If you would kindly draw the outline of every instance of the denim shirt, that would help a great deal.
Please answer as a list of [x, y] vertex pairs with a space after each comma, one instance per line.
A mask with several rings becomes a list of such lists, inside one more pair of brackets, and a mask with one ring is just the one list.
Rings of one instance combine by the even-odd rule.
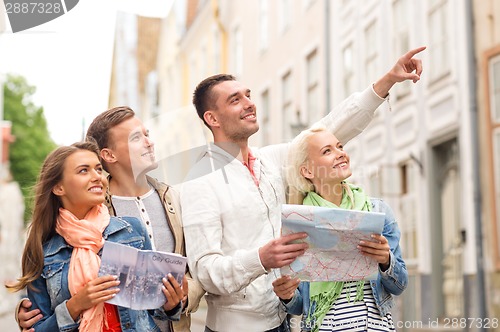
[[[380, 212], [385, 214], [384, 228], [382, 232], [383, 236], [387, 239], [390, 247], [390, 263], [388, 269], [384, 271], [379, 270], [377, 279], [370, 281], [371, 287], [376, 304], [380, 312], [381, 316], [385, 316], [390, 311], [394, 304], [394, 300], [393, 295], [399, 295], [406, 289], [408, 282], [408, 275], [405, 263], [402, 257], [399, 243], [400, 237], [400, 231], [392, 211], [390, 207], [383, 201], [379, 199], [371, 198], [372, 208], [372, 212]], [[301, 282], [292, 299], [288, 303], [280, 302], [285, 306], [285, 310], [290, 314], [299, 315], [303, 314], [301, 325], [301, 330], [310, 331], [314, 325], [314, 322], [305, 323], [306, 316], [310, 309], [310, 303], [309, 282]], [[313, 304], [311, 314], [315, 309], [315, 304]]]
[[[71, 297], [68, 286], [68, 279], [69, 265], [73, 248], [58, 233], [43, 245], [44, 257], [44, 265], [42, 273], [31, 285], [38, 291], [28, 288], [28, 296], [33, 305], [32, 309], [40, 309], [43, 315], [42, 319], [33, 326], [37, 332], [50, 331], [78, 331], [79, 321], [75, 322], [72, 318], [67, 308], [66, 303]], [[111, 217], [109, 224], [102, 234], [105, 240], [130, 246], [139, 249], [151, 249], [151, 243], [145, 228], [138, 219], [130, 217]], [[154, 322], [152, 316], [163, 320], [167, 319], [176, 320], [180, 319], [180, 308], [169, 317], [162, 308], [154, 311], [134, 310], [118, 306], [118, 311], [122, 332], [141, 331], [148, 331], [155, 332], [160, 330]]]

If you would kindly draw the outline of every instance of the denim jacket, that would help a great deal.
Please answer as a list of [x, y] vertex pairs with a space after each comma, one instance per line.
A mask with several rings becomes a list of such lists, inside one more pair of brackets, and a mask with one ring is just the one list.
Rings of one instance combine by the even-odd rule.
[[[392, 211], [390, 207], [383, 201], [379, 199], [371, 198], [372, 207], [372, 211], [384, 213], [385, 215], [384, 227], [382, 232], [383, 236], [387, 238], [390, 248], [390, 263], [389, 268], [385, 271], [379, 270], [377, 279], [370, 282], [376, 304], [380, 312], [381, 316], [385, 316], [390, 311], [394, 304], [394, 300], [393, 295], [399, 295], [406, 289], [408, 282], [408, 275], [405, 263], [402, 257], [399, 243], [400, 237], [400, 231]], [[305, 323], [306, 315], [309, 311], [310, 303], [309, 282], [301, 282], [292, 299], [287, 303], [281, 302], [285, 307], [286, 311], [291, 314], [298, 315], [303, 314], [301, 325], [301, 330], [310, 331], [315, 323]], [[314, 312], [315, 309], [314, 304], [310, 311]]]
[[[43, 245], [44, 257], [44, 265], [42, 273], [31, 285], [37, 290], [28, 289], [28, 297], [33, 304], [32, 309], [40, 309], [43, 315], [42, 319], [33, 326], [37, 332], [50, 331], [78, 331], [79, 321], [75, 322], [69, 313], [66, 303], [71, 297], [68, 286], [68, 280], [69, 264], [73, 248], [57, 233]], [[103, 236], [105, 240], [119, 243], [139, 249], [151, 249], [151, 244], [145, 228], [138, 219], [130, 217], [111, 217], [109, 224], [103, 232]], [[168, 316], [161, 308], [154, 311], [134, 310], [118, 306], [118, 311], [122, 332], [141, 331], [155, 332], [160, 330], [154, 322], [151, 315], [157, 318], [178, 320], [180, 315], [180, 309], [174, 318]]]

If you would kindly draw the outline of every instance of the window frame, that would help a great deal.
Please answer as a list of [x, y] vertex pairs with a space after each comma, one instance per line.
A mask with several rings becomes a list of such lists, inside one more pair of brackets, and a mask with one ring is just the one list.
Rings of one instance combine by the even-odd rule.
[[[319, 52], [317, 48], [314, 48], [306, 57], [306, 86], [307, 84], [306, 97], [307, 107], [306, 111], [309, 123], [312, 123], [312, 121], [318, 121], [322, 116], [319, 103], [320, 97], [320, 65]], [[313, 106], [315, 103], [315, 107]]]
[[283, 124], [284, 124], [283, 131], [283, 135], [286, 139], [290, 139], [291, 131], [291, 126], [294, 122], [293, 121], [293, 90], [291, 79], [292, 81], [292, 70], [290, 69], [285, 72], [281, 77], [280, 81], [281, 99], [280, 103], [284, 119]]
[[271, 144], [271, 127], [272, 129], [271, 120], [271, 103], [270, 88], [266, 87], [260, 94], [260, 105], [261, 105], [260, 119], [262, 135], [262, 146]]
[[292, 7], [293, 5], [292, 0], [280, 0], [279, 3], [278, 22], [279, 26], [279, 30], [281, 34], [285, 33], [289, 28], [291, 26], [292, 20], [292, 12], [293, 8]]
[[[500, 119], [494, 119], [492, 105], [493, 107], [492, 83], [490, 67], [492, 61], [498, 61], [500, 64], [500, 45], [484, 52], [482, 71], [485, 87], [484, 92], [486, 113], [485, 120], [485, 134], [487, 139], [485, 141], [485, 150], [489, 157], [490, 162], [487, 168], [488, 177], [493, 180], [493, 185], [489, 189], [488, 195], [491, 197], [496, 197], [497, 192], [500, 192], [500, 171], [495, 170], [500, 166], [500, 156], [495, 156], [495, 149], [500, 149], [495, 143], [495, 135], [500, 135]], [[500, 271], [500, 203], [495, 200], [491, 207], [491, 211], [490, 226], [493, 233], [493, 241], [494, 265], [496, 271]], [[497, 144], [500, 144], [500, 140]]]
[[[419, 259], [418, 241], [419, 237], [419, 230], [417, 226], [418, 215], [417, 198], [418, 193], [417, 190], [418, 174], [415, 168], [415, 163], [411, 160], [407, 160], [399, 164], [399, 173], [401, 178], [400, 185], [399, 206], [398, 205], [399, 212], [402, 218], [398, 221], [401, 226], [401, 242], [405, 255], [405, 260], [408, 266], [417, 266]], [[409, 206], [411, 207], [409, 212], [405, 207]]]
[[[450, 73], [451, 68], [449, 61], [451, 49], [449, 49], [451, 34], [448, 23], [449, 18], [448, 5], [449, 5], [448, 0], [435, 0], [429, 2], [429, 9], [427, 13], [427, 17], [429, 29], [429, 40], [430, 44], [428, 48], [430, 53], [429, 56], [436, 60], [430, 62], [430, 78], [431, 82], [434, 82]], [[439, 22], [439, 26], [434, 26], [433, 22]], [[435, 31], [434, 27], [439, 29], [439, 31]], [[432, 19], [437, 16], [436, 20]]]
[[239, 24], [234, 26], [232, 30], [233, 34], [232, 46], [233, 64], [233, 69], [234, 75], [238, 78], [243, 74], [244, 60], [243, 58], [244, 54], [244, 46], [243, 41], [244, 37], [242, 29], [242, 26]]
[[261, 51], [266, 51], [269, 47], [269, 21], [270, 5], [269, 0], [259, 0], [259, 46]]
[[[393, 22], [394, 40], [394, 57], [396, 58], [405, 53], [410, 49], [410, 22], [406, 19], [410, 13], [411, 4], [410, 0], [393, 0], [392, 5]], [[406, 96], [411, 94], [411, 81], [399, 82], [394, 88], [394, 93], [396, 100], [402, 99]]]
[[354, 61], [354, 48], [352, 40], [342, 49], [343, 79], [343, 83], [342, 81], [344, 92], [344, 96], [348, 96], [355, 92], [355, 88]]
[[379, 31], [379, 23], [375, 18], [365, 27], [363, 32], [364, 36], [364, 44], [365, 50], [364, 67], [366, 78], [365, 86], [371, 84], [375, 82], [377, 78], [377, 67], [379, 59], [378, 41]]

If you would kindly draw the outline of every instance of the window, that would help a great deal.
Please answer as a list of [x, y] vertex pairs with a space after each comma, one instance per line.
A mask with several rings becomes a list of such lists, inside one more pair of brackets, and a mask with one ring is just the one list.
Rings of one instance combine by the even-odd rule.
[[496, 242], [496, 255], [497, 259], [496, 264], [497, 269], [500, 270], [500, 47], [497, 47], [492, 54], [493, 56], [488, 59], [488, 66], [487, 71], [488, 81], [489, 107], [490, 113], [489, 117], [490, 123], [489, 134], [492, 141], [492, 147], [491, 151], [492, 155], [492, 162], [494, 181], [493, 187], [488, 194], [493, 195], [495, 204], [492, 210], [493, 230], [495, 230]]
[[377, 171], [372, 173], [372, 174], [368, 176], [368, 185], [370, 196], [375, 197], [381, 197], [381, 188], [380, 181], [381, 181], [378, 170]]
[[261, 94], [260, 113], [260, 122], [261, 126], [260, 130], [262, 137], [262, 142], [261, 146], [269, 145], [271, 142], [271, 132], [270, 109], [270, 101], [269, 90], [267, 89]]
[[[500, 205], [500, 170], [498, 166], [500, 166], [500, 128], [496, 128], [494, 132], [493, 138], [494, 142], [493, 146], [494, 148], [494, 158], [495, 168], [494, 168], [496, 173], [495, 176], [495, 195], [496, 199], [495, 200], [497, 203], [497, 208], [500, 208], [499, 203]], [[500, 218], [498, 218], [499, 220], [499, 225], [500, 223]]]
[[319, 79], [319, 68], [317, 51], [316, 49], [308, 55], [306, 60], [307, 62], [306, 66], [307, 70], [307, 109], [306, 111], [309, 116], [309, 123], [319, 120], [322, 116], [319, 103], [320, 102]]
[[291, 24], [292, 8], [291, 0], [280, 0], [279, 19], [279, 24], [280, 32], [284, 32], [290, 25]]
[[376, 22], [374, 22], [365, 29], [365, 49], [366, 53], [365, 66], [366, 79], [367, 79], [366, 85], [374, 83], [377, 77], [377, 56], [378, 58], [377, 49], [377, 32], [376, 28], [377, 28]]
[[260, 13], [259, 18], [260, 24], [259, 29], [260, 35], [260, 49], [263, 50], [267, 49], [269, 45], [269, 14], [268, 16], [269, 10], [269, 0], [260, 0]]
[[350, 44], [344, 48], [342, 53], [343, 67], [344, 72], [343, 73], [343, 80], [344, 94], [346, 97], [350, 95], [354, 92], [354, 74], [353, 59], [353, 55], [352, 44]]
[[[409, 50], [409, 25], [408, 23], [410, 0], [395, 0], [393, 4], [393, 19], [394, 45], [395, 59]], [[394, 94], [396, 99], [400, 99], [411, 92], [411, 81], [405, 81], [395, 85]]]
[[234, 72], [236, 76], [237, 77], [241, 76], [243, 72], [243, 35], [240, 27], [239, 26], [234, 29], [233, 55], [234, 67]]
[[[162, 84], [161, 91], [164, 93], [165, 97], [161, 102], [163, 107], [168, 110], [173, 108], [173, 105], [176, 105], [177, 99], [174, 97], [176, 92], [174, 88], [178, 85], [175, 83], [174, 76], [174, 69], [172, 64], [167, 67], [166, 73], [166, 77], [167, 75], [166, 81], [161, 83]], [[163, 88], [163, 86], [171, 87], [173, 88], [167, 89]]]
[[291, 127], [294, 122], [294, 118], [292, 108], [292, 92], [291, 77], [291, 73], [289, 70], [282, 78], [282, 111], [283, 119], [282, 123], [284, 123], [283, 132], [283, 138], [288, 139], [292, 138], [291, 131], [292, 133]]
[[448, 72], [450, 67], [449, 65], [451, 57], [448, 50], [449, 46], [450, 33], [448, 32], [447, 25], [446, 1], [442, 0], [440, 1], [436, 0], [432, 2], [429, 14], [429, 32], [430, 44], [428, 48], [430, 53], [429, 56], [432, 61], [430, 61], [430, 79], [436, 79]]
[[401, 244], [408, 264], [415, 263], [418, 257], [418, 247], [416, 222], [417, 218], [416, 213], [416, 177], [415, 168], [412, 162], [408, 162], [401, 165], [399, 169], [400, 171], [400, 186], [401, 184], [400, 192], [401, 192], [399, 209], [401, 220], [398, 220], [401, 226]]
[[221, 71], [221, 39], [219, 30], [217, 26], [215, 26], [213, 31], [214, 45], [213, 56], [214, 72], [216, 73], [220, 73]]
[[490, 61], [490, 76], [491, 84], [490, 82], [491, 90], [490, 94], [491, 98], [491, 110], [492, 122], [498, 124], [500, 123], [500, 54]]
[[197, 83], [198, 77], [198, 63], [197, 63], [195, 54], [194, 53], [190, 55], [189, 64], [189, 81], [190, 91], [194, 91], [195, 88]]
[[208, 76], [208, 72], [209, 68], [208, 67], [206, 53], [207, 55], [207, 47], [205, 42], [204, 42], [201, 47], [200, 50], [200, 55], [199, 59], [200, 63], [200, 77], [204, 77], [203, 78]]
[[439, 5], [440, 2], [442, 2], [442, 0], [429, 0], [429, 5], [432, 9], [432, 7], [437, 7], [435, 6]]
[[495, 179], [495, 197], [494, 201], [496, 202], [496, 214], [497, 236], [497, 250], [500, 255], [500, 127], [497, 123], [497, 127], [493, 133], [493, 159], [494, 167], [495, 175], [494, 173]]
[[147, 74], [146, 80], [146, 92], [149, 109], [150, 113], [149, 114], [150, 118], [158, 117], [159, 113], [159, 98], [158, 75], [156, 71], [152, 71]]

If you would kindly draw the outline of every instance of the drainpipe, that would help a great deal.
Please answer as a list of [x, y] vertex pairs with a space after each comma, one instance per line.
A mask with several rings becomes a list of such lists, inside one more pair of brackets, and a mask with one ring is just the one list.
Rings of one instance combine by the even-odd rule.
[[325, 32], [325, 43], [324, 41], [325, 49], [325, 91], [326, 115], [331, 109], [331, 97], [330, 74], [330, 0], [324, 0], [325, 6], [325, 23], [324, 25], [325, 29], [324, 34]]
[[[466, 32], [467, 50], [469, 89], [470, 103], [469, 107], [470, 111], [471, 139], [472, 149], [472, 160], [478, 161], [480, 148], [478, 140], [478, 125], [477, 94], [476, 62], [475, 57], [473, 9], [472, 0], [465, 0], [465, 7]], [[482, 234], [481, 211], [482, 200], [481, 195], [479, 162], [472, 163], [473, 185], [473, 200], [475, 224], [475, 241], [477, 261], [477, 276], [478, 314], [482, 321], [487, 317], [485, 289], [484, 265], [483, 242]], [[478, 331], [486, 331], [483, 323]]]

